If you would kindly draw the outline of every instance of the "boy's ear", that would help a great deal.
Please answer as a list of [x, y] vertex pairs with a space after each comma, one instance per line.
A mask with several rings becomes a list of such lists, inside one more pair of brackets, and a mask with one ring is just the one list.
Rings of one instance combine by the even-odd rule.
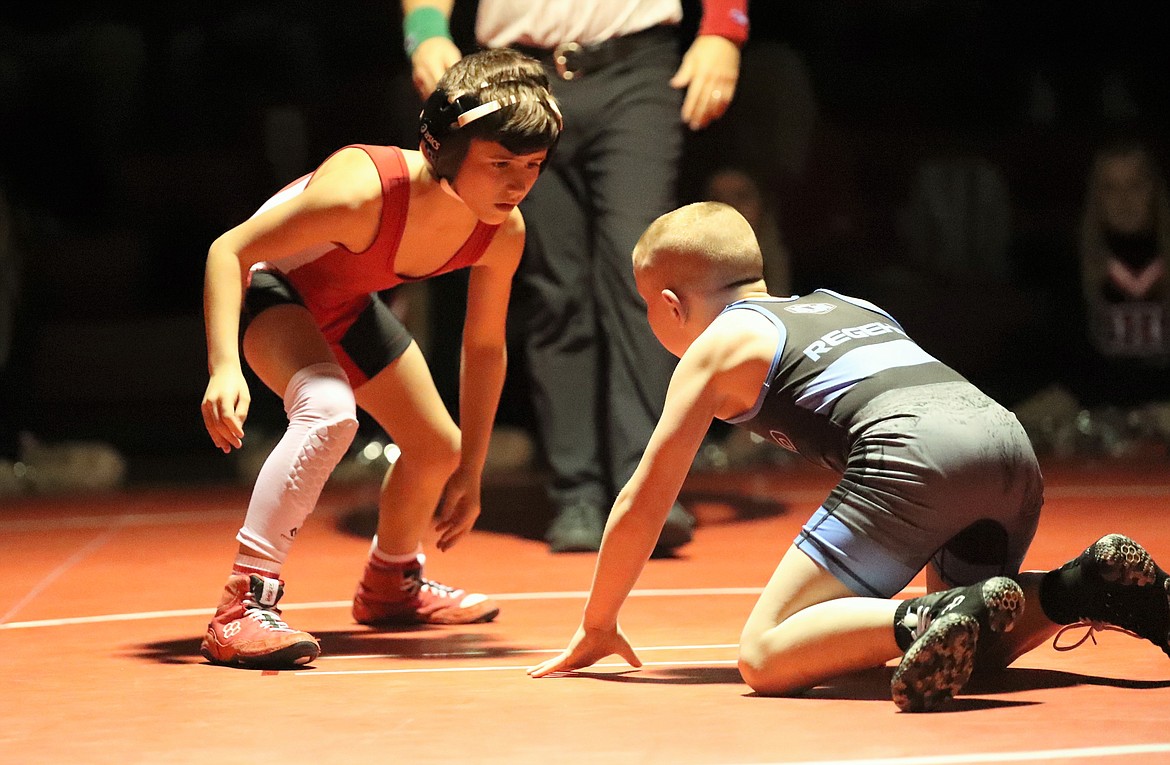
[[662, 298], [668, 305], [679, 324], [682, 324], [686, 318], [686, 311], [681, 300], [673, 290], [669, 289], [663, 289], [660, 294]]

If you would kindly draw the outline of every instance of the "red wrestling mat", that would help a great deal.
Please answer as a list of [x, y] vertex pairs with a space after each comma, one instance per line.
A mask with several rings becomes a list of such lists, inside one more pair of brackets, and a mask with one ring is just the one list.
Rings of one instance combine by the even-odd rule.
[[[320, 508], [303, 530], [286, 571], [285, 618], [320, 637], [324, 653], [309, 669], [275, 673], [209, 666], [198, 654], [199, 641], [229, 565], [248, 491], [237, 488], [142, 490], [108, 496], [9, 500], [0, 512], [0, 761], [7, 763], [159, 764], [298, 763], [606, 763], [610, 765], [730, 765], [740, 763], [1170, 763], [1170, 660], [1150, 644], [1111, 632], [1067, 654], [1042, 646], [1005, 673], [994, 687], [970, 688], [940, 714], [900, 715], [888, 697], [889, 670], [874, 671], [788, 699], [757, 697], [738, 678], [735, 647], [743, 620], [782, 551], [831, 485], [828, 473], [783, 468], [749, 473], [695, 475], [688, 485], [689, 500], [701, 523], [696, 540], [676, 559], [652, 560], [623, 613], [623, 626], [647, 666], [635, 672], [615, 658], [578, 676], [532, 680], [523, 669], [561, 650], [576, 626], [593, 567], [593, 555], [551, 555], [531, 532], [544, 524], [531, 487], [507, 486], [485, 510], [481, 529], [447, 555], [430, 552], [429, 577], [498, 596], [503, 609], [496, 623], [463, 627], [376, 631], [352, 623], [348, 603], [366, 555], [369, 489], [327, 488]], [[1027, 565], [1038, 568], [1058, 565], [1106, 532], [1122, 531], [1138, 539], [1165, 565], [1170, 558], [1170, 476], [1165, 459], [1137, 464], [1048, 465], [1047, 507]]]

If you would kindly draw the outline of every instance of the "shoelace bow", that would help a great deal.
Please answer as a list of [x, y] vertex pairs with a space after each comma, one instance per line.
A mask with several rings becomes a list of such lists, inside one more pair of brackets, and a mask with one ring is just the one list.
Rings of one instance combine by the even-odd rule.
[[[1063, 652], [1072, 650], [1091, 640], [1093, 644], [1098, 644], [1094, 633], [1102, 631], [1117, 631], [1139, 639], [1141, 637], [1132, 631], [1105, 622], [1090, 620], [1083, 620], [1062, 626], [1054, 636], [1052, 645], [1054, 650]], [[1059, 645], [1059, 640], [1064, 633], [1084, 627], [1085, 631], [1074, 644], [1063, 646]]]

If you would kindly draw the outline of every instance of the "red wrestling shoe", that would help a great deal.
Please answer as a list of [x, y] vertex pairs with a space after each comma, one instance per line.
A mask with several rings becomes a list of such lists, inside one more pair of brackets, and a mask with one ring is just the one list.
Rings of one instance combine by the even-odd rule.
[[370, 559], [367, 563], [353, 601], [352, 614], [356, 622], [367, 625], [460, 624], [489, 622], [499, 614], [499, 604], [482, 594], [472, 594], [423, 578], [422, 569], [425, 556], [419, 555], [416, 559], [402, 564], [390, 564]]
[[280, 619], [280, 611], [276, 606], [283, 594], [283, 584], [279, 579], [266, 578], [255, 574], [245, 575], [236, 574], [229, 577], [218, 607], [201, 645], [201, 654], [213, 663], [251, 668], [275, 669], [292, 668], [308, 664], [320, 655], [319, 642], [309, 633], [292, 629]]

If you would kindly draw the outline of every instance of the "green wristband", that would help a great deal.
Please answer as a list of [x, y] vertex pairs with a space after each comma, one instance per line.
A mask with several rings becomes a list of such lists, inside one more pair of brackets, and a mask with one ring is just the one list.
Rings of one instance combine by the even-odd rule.
[[403, 20], [404, 45], [407, 56], [411, 57], [422, 42], [435, 37], [442, 37], [451, 40], [448, 20], [440, 9], [429, 6], [424, 6], [412, 10]]

